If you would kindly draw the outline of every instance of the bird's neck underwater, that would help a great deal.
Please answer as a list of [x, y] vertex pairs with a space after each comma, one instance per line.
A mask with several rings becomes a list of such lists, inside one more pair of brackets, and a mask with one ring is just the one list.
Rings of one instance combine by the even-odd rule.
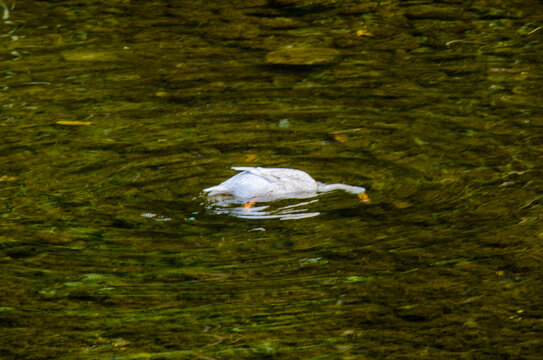
[[336, 190], [341, 190], [354, 194], [359, 194], [365, 192], [365, 188], [363, 187], [346, 185], [344, 184], [323, 184], [319, 183], [318, 186], [318, 191], [321, 192], [326, 192]]

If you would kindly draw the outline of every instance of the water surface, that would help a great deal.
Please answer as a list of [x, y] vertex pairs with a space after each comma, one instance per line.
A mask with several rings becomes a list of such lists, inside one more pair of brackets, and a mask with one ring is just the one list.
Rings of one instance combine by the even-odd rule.
[[[333, 1], [254, 0], [218, 1], [16, 1], [4, 0], [9, 15], [0, 25], [1, 62], [0, 163], [0, 355], [7, 359], [244, 359], [267, 358], [294, 359], [538, 359], [543, 349], [541, 200], [543, 196], [543, 113], [541, 104], [543, 3], [536, 1]], [[234, 175], [231, 166], [298, 167], [323, 182], [365, 186], [373, 203], [361, 204], [355, 196], [339, 192], [323, 195], [303, 206], [306, 213], [319, 215], [292, 220], [244, 218], [209, 211], [201, 191]]]

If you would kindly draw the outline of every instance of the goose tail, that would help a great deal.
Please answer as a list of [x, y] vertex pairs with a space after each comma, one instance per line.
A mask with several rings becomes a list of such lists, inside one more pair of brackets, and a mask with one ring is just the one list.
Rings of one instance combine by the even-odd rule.
[[208, 188], [204, 189], [203, 188], [203, 192], [209, 193], [209, 195], [214, 195], [228, 192], [228, 189], [225, 188], [219, 185]]

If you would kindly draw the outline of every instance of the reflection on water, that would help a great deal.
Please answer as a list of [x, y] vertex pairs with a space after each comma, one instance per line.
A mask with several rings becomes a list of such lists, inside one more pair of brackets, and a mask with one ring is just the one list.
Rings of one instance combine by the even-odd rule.
[[[543, 151], [541, 94], [543, 46], [543, 4], [540, 0], [398, 1], [280, 0], [152, 1], [19, 1], [1, 0], [10, 18], [0, 23], [0, 229], [0, 357], [8, 359], [365, 359], [537, 359], [541, 357], [543, 236], [541, 221], [543, 198]], [[200, 196], [202, 189], [233, 176], [229, 166], [256, 166], [301, 168], [322, 182], [363, 185], [371, 195], [372, 205], [361, 205], [355, 197], [338, 192], [315, 197], [258, 203], [248, 209], [224, 199], [213, 202]]]
[[150, 213], [142, 213], [141, 216], [143, 217], [152, 219], [156, 221], [168, 221], [173, 220], [170, 218], [161, 216], [156, 214]]
[[289, 205], [283, 206], [275, 206], [272, 204], [247, 206], [245, 205], [240, 206], [237, 202], [222, 198], [224, 199], [212, 199], [211, 203], [206, 208], [213, 214], [226, 214], [240, 218], [251, 219], [271, 219], [288, 220], [301, 219], [316, 216], [320, 214], [319, 212], [311, 212], [307, 206], [318, 201], [318, 199], [314, 199], [310, 201], [304, 201]]

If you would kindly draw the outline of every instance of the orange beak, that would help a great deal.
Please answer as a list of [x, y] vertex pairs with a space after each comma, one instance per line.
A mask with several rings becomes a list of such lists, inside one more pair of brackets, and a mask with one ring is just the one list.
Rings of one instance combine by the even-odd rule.
[[358, 199], [359, 197], [360, 201], [366, 204], [371, 204], [371, 200], [370, 199], [365, 192], [363, 192], [358, 194]]

